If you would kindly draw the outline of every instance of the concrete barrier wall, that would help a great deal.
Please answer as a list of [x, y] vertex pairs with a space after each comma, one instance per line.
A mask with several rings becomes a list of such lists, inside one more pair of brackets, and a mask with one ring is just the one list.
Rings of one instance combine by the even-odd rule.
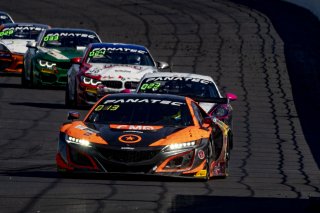
[[297, 5], [305, 8], [312, 12], [313, 14], [317, 16], [320, 21], [320, 0], [284, 0], [282, 1], [286, 1]]

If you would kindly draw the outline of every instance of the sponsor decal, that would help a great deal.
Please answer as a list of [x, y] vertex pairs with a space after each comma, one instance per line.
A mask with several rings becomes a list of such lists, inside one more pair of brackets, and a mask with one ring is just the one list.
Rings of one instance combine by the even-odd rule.
[[198, 153], [198, 155], [199, 159], [203, 160], [205, 157], [205, 152], [203, 150], [199, 150]]
[[59, 40], [60, 37], [75, 37], [88, 38], [92, 39], [96, 38], [96, 36], [92, 34], [83, 33], [63, 32], [59, 32], [55, 33], [48, 33], [43, 39], [45, 42], [50, 41], [55, 41]]
[[195, 177], [206, 177], [207, 173], [207, 170], [202, 170], [198, 171], [195, 175]]
[[132, 147], [122, 147], [119, 149], [124, 150], [134, 150], [136, 148]]
[[145, 83], [146, 82], [150, 82], [161, 81], [187, 81], [200, 83], [205, 84], [209, 84], [213, 82], [206, 80], [198, 78], [187, 77], [183, 77], [173, 76], [171, 77], [155, 77], [146, 79]]
[[48, 69], [41, 69], [41, 72], [51, 74], [55, 74], [55, 70], [50, 69], [52, 70]]
[[86, 88], [86, 92], [90, 93], [97, 94], [97, 89], [91, 88]]
[[127, 130], [158, 130], [162, 128], [164, 127], [162, 126], [155, 126], [139, 125], [122, 125], [114, 124], [110, 124], [110, 128], [116, 129]]
[[39, 31], [40, 34], [40, 31], [44, 30], [44, 28], [35, 26], [15, 26], [17, 27], [13, 27], [3, 28], [1, 32], [0, 33], [0, 37], [7, 36], [9, 36], [13, 34], [14, 32], [19, 31]]
[[104, 104], [115, 103], [113, 104], [120, 103], [143, 103], [160, 104], [171, 105], [178, 106], [185, 105], [185, 103], [181, 102], [177, 102], [168, 100], [150, 99], [141, 99], [138, 98], [134, 99], [111, 99], [105, 100]]
[[133, 53], [146, 54], [147, 52], [148, 51], [135, 49], [124, 47], [117, 47], [119, 48], [113, 47], [106, 47], [108, 48], [106, 48], [104, 47], [100, 49], [104, 49], [109, 52], [113, 51], [114, 52], [128, 52]]
[[130, 143], [136, 143], [140, 142], [142, 138], [141, 137], [141, 136], [133, 134], [126, 134], [121, 136], [117, 139], [121, 142], [126, 143], [132, 144]]

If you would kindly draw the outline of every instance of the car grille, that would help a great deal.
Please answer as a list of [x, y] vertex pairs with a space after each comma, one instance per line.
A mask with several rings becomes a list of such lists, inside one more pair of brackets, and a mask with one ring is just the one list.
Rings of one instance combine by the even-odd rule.
[[72, 64], [69, 62], [57, 62], [56, 65], [57, 68], [64, 69], [69, 69], [70, 68]]
[[143, 161], [150, 160], [157, 155], [160, 151], [161, 150], [145, 150], [141, 151], [131, 150], [122, 150], [104, 149], [100, 149], [98, 150], [100, 153], [106, 160], [111, 161], [123, 163], [128, 163], [132, 162], [134, 163]]
[[122, 82], [120, 81], [104, 81], [102, 82], [104, 86], [111, 88], [115, 88], [118, 89], [122, 88]]

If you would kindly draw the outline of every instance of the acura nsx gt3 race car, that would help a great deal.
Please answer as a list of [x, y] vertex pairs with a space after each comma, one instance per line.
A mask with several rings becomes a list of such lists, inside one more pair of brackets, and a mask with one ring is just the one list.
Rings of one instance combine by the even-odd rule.
[[229, 101], [233, 101], [237, 99], [236, 95], [227, 92], [226, 98], [223, 98], [216, 84], [213, 79], [209, 76], [196, 74], [186, 73], [158, 72], [160, 73], [153, 73], [147, 74], [142, 78], [137, 90], [138, 93], [147, 93], [170, 94], [174, 94], [189, 97], [198, 102], [201, 107], [211, 116], [213, 116], [221, 120], [225, 123], [232, 129], [232, 113], [233, 109]]
[[127, 89], [135, 90], [143, 74], [156, 72], [160, 69], [164, 69], [169, 67], [167, 63], [163, 62], [155, 62], [146, 47], [140, 45], [112, 43], [98, 43], [96, 44], [90, 44], [87, 49], [82, 58], [77, 58], [73, 59], [74, 63], [68, 73], [68, 78], [65, 101], [67, 106], [76, 107], [80, 105], [92, 105], [100, 98], [106, 94], [121, 92], [122, 90]]
[[0, 12], [0, 25], [4, 24], [13, 23], [14, 23], [13, 19], [11, 17], [8, 13], [1, 11]]
[[4, 24], [0, 26], [0, 71], [10, 72], [21, 73], [23, 68], [23, 61], [24, 55], [27, 50], [27, 46], [26, 48], [27, 43], [32, 41], [36, 41], [40, 33], [44, 30], [49, 28], [48, 25], [29, 23], [13, 23], [8, 24]]
[[[58, 151], [56, 157], [57, 170], [63, 174], [82, 172], [95, 173], [133, 173], [207, 179], [216, 176], [226, 177], [230, 150], [232, 145], [231, 131], [228, 126], [218, 119], [208, 117], [207, 113], [194, 101], [187, 97], [172, 95], [140, 94], [130, 94], [118, 93], [107, 95], [100, 99], [89, 112], [83, 121], [74, 121], [63, 124], [60, 129]], [[79, 118], [79, 113], [69, 111], [69, 119], [71, 120]]]
[[82, 56], [84, 50], [88, 44], [95, 42], [101, 42], [101, 41], [97, 34], [90, 30], [66, 28], [52, 28], [41, 33], [37, 42], [32, 42], [27, 45], [28, 49], [27, 53], [25, 54], [24, 65], [24, 69], [22, 75], [22, 85], [27, 87], [40, 86], [65, 86], [67, 81], [67, 72], [71, 65], [71, 58]]

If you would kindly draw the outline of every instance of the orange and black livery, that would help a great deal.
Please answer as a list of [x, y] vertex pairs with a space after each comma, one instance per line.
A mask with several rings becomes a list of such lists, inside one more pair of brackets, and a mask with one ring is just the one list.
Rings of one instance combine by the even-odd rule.
[[211, 176], [228, 176], [228, 163], [232, 141], [232, 134], [230, 128], [220, 120], [210, 117], [196, 102], [189, 98], [175, 95], [140, 94], [125, 94], [121, 93], [108, 95], [100, 99], [92, 108], [82, 121], [78, 121], [79, 113], [70, 111], [68, 117], [71, 121], [62, 125], [60, 129], [58, 151], [56, 157], [56, 161], [58, 172], [70, 172], [75, 173], [79, 172], [100, 173], [134, 173], [156, 175], [199, 178], [208, 180]]

